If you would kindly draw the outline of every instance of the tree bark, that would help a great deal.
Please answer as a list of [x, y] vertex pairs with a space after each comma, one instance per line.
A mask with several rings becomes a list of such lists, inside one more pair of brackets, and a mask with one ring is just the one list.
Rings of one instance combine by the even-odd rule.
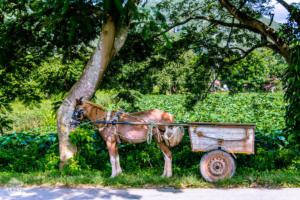
[[128, 29], [129, 25], [125, 25], [118, 28], [116, 27], [118, 26], [112, 17], [108, 17], [107, 21], [104, 23], [99, 41], [96, 48], [92, 54], [78, 82], [72, 87], [67, 96], [61, 105], [57, 112], [57, 125], [59, 141], [60, 159], [60, 169], [62, 169], [69, 159], [71, 159], [77, 151], [76, 146], [71, 143], [69, 139], [69, 133], [73, 130], [70, 125], [72, 113], [73, 113], [75, 101], [76, 98], [84, 97], [84, 99], [88, 100], [92, 98], [96, 91], [113, 56], [120, 50], [124, 43], [126, 39], [128, 33]]

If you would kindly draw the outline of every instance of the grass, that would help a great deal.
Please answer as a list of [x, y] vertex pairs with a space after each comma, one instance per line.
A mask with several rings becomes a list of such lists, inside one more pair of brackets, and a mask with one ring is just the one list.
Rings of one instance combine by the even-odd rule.
[[56, 119], [54, 115], [53, 116], [52, 105], [52, 101], [50, 100], [44, 100], [40, 105], [36, 106], [26, 106], [24, 105], [20, 102], [15, 102], [11, 104], [13, 111], [8, 113], [8, 117], [13, 121], [12, 128], [13, 129], [8, 132], [19, 132], [31, 130], [34, 132], [56, 132]]
[[125, 172], [121, 175], [114, 178], [109, 178], [109, 174], [99, 171], [84, 171], [73, 175], [61, 173], [58, 171], [34, 172], [28, 173], [0, 172], [0, 186], [16, 187], [17, 186], [47, 186], [54, 187], [52, 186], [69, 187], [80, 187], [83, 185], [91, 187], [127, 188], [164, 188], [168, 187], [175, 188], [209, 188], [216, 187], [227, 188], [248, 187], [252, 188], [261, 187], [269, 188], [284, 187], [300, 187], [300, 171], [288, 170], [279, 170], [260, 172], [250, 172], [247, 170], [240, 170], [233, 178], [220, 181], [214, 183], [210, 183], [201, 178], [200, 174], [187, 171], [182, 172], [180, 175], [176, 174], [171, 178], [163, 178], [159, 176], [160, 172], [155, 170], [144, 170], [146, 171], [130, 172]]

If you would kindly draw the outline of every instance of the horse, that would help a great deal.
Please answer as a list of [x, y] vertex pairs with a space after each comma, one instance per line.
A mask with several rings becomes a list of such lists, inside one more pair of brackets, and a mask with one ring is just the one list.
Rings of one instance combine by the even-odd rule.
[[[172, 128], [166, 126], [140, 125], [114, 124], [104, 124], [96, 123], [95, 121], [115, 121], [144, 122], [149, 122], [153, 123], [157, 122], [166, 123], [174, 123], [175, 121], [173, 115], [164, 111], [157, 109], [128, 113], [117, 111], [107, 111], [101, 106], [89, 101], [83, 100], [81, 98], [76, 100], [75, 108], [72, 117], [74, 121], [81, 122], [84, 118], [88, 118], [98, 129], [102, 138], [105, 142], [108, 149], [112, 171], [111, 178], [112, 178], [122, 173], [120, 165], [118, 149], [118, 143], [141, 143], [147, 141], [147, 135], [151, 132], [155, 141], [158, 143], [160, 149], [163, 153], [165, 163], [164, 164], [164, 169], [162, 177], [172, 177], [172, 153], [170, 150], [168, 145], [163, 138], [163, 133]], [[183, 131], [180, 139], [179, 144], [183, 136]]]

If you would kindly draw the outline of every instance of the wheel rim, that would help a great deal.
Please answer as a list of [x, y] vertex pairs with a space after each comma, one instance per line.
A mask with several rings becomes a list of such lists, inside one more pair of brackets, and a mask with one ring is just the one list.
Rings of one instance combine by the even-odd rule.
[[202, 157], [200, 163], [200, 171], [203, 178], [207, 181], [211, 182], [233, 176], [236, 168], [234, 160], [228, 153], [220, 150], [213, 150], [213, 151], [205, 153]]
[[221, 176], [225, 174], [227, 170], [227, 167], [225, 159], [224, 159], [220, 157], [216, 157], [211, 159], [208, 165], [208, 168], [211, 174], [217, 176]]

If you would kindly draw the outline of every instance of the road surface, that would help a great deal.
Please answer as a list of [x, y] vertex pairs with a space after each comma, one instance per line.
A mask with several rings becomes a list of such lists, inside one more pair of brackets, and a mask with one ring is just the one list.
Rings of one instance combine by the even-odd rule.
[[88, 200], [86, 199], [103, 200], [126, 200], [130, 199], [143, 200], [216, 200], [300, 200], [300, 188], [272, 189], [120, 189], [98, 188], [89, 188], [85, 189], [79, 188], [0, 188], [0, 200], [15, 200], [19, 199], [32, 200], [74, 200], [81, 199]]

